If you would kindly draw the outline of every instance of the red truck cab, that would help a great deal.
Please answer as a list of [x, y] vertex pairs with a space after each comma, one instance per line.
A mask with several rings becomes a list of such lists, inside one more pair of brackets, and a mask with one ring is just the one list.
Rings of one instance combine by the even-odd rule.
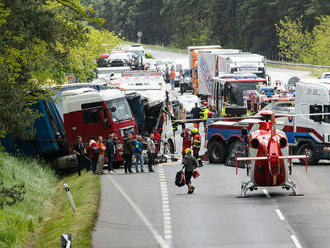
[[123, 141], [127, 134], [132, 133], [135, 137], [137, 130], [136, 123], [124, 94], [120, 90], [114, 89], [110, 89], [98, 91], [91, 89], [89, 91], [82, 93], [77, 91], [75, 95], [73, 90], [70, 95], [64, 96], [63, 104], [64, 124], [69, 150], [71, 152], [73, 144], [76, 142], [78, 134], [83, 137], [83, 142], [88, 144], [89, 140], [93, 138], [97, 139], [98, 136], [102, 136], [105, 140], [111, 132], [117, 135], [119, 141], [116, 147], [116, 154], [115, 161], [122, 161], [123, 145]]

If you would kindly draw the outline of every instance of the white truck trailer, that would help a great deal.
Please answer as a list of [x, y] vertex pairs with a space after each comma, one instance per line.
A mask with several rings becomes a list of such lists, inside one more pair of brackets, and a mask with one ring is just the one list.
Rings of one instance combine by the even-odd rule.
[[239, 54], [220, 55], [218, 60], [219, 64], [219, 72], [224, 73], [252, 73], [256, 75], [261, 78], [266, 78], [266, 62], [264, 56], [258, 55], [259, 54], [241, 53], [237, 53]]
[[235, 49], [220, 49], [216, 50], [202, 50], [198, 51], [197, 60], [198, 65], [197, 69], [198, 81], [198, 91], [199, 95], [207, 96], [212, 94], [212, 88], [211, 81], [213, 77], [218, 76], [219, 72], [219, 66], [218, 59], [219, 55], [228, 55], [237, 54], [241, 52], [241, 50]]

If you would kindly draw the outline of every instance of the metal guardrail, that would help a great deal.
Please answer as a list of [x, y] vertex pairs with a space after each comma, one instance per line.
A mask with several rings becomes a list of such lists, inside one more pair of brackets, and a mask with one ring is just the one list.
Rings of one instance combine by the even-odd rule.
[[300, 64], [294, 63], [282, 62], [278, 61], [266, 60], [267, 64], [280, 65], [297, 66], [313, 68], [324, 69], [329, 69], [330, 71], [330, 66], [313, 65], [309, 64]]

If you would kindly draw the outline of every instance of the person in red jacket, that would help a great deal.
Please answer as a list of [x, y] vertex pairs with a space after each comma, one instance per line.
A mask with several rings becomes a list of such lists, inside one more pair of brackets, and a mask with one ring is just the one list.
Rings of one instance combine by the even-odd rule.
[[156, 148], [156, 154], [158, 154], [160, 148], [161, 136], [157, 131], [155, 128], [153, 131], [154, 136], [154, 140]]
[[187, 128], [186, 127], [182, 133], [181, 132], [181, 137], [183, 138], [182, 155], [182, 161], [184, 161], [185, 153], [186, 155], [185, 151], [187, 148], [191, 148], [192, 144], [192, 136], [190, 130]]
[[92, 138], [89, 143], [88, 152], [89, 156], [92, 161], [92, 170], [95, 175], [96, 173], [96, 166], [98, 161], [98, 157], [100, 153], [99, 146], [97, 142]]

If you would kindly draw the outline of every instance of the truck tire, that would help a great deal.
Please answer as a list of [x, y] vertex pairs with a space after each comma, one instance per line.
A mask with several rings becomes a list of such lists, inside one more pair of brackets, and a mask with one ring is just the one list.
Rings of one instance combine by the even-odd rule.
[[[319, 159], [315, 157], [315, 152], [312, 145], [308, 143], [304, 143], [306, 144], [302, 144], [298, 149], [298, 154], [300, 155], [304, 155], [306, 149], [308, 157], [307, 162], [308, 165], [316, 165], [318, 163]], [[299, 159], [301, 164], [305, 165], [305, 160], [303, 159]]]
[[210, 143], [208, 147], [208, 151], [209, 161], [212, 163], [222, 163], [225, 161], [226, 157], [226, 152], [225, 147], [223, 143], [219, 141], [214, 141]]
[[227, 107], [226, 107], [225, 111], [226, 115], [239, 116], [246, 115], [247, 113], [247, 108], [243, 106], [229, 106]]

